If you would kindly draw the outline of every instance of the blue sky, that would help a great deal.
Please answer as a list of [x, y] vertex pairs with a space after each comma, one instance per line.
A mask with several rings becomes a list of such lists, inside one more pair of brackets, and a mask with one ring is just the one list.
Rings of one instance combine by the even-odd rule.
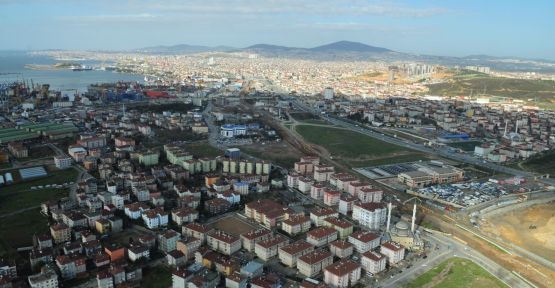
[[341, 0], [170, 0], [166, 1], [138, 0], [0, 0], [0, 49], [126, 49], [175, 44], [246, 46], [259, 43], [266, 43], [302, 47], [310, 47], [340, 40], [357, 41], [398, 51], [423, 54], [458, 56], [481, 54], [555, 59], [555, 1], [469, 0]]

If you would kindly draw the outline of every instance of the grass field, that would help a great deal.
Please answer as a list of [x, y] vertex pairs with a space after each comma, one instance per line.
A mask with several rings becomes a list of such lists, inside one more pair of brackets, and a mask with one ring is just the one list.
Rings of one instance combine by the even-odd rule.
[[362, 134], [343, 129], [332, 128], [306, 125], [296, 125], [296, 131], [304, 137], [308, 141], [324, 147], [333, 155], [353, 158], [363, 156], [377, 157], [398, 152], [406, 151], [404, 148], [389, 144]]
[[306, 112], [294, 112], [289, 114], [291, 117], [298, 121], [303, 121], [311, 119], [316, 119], [316, 118], [312, 113]]
[[420, 276], [413, 281], [403, 287], [410, 288], [422, 287], [433, 288], [462, 288], [466, 287], [481, 288], [495, 288], [508, 287], [503, 283], [478, 265], [469, 260], [460, 258], [452, 258], [443, 262], [429, 271]]
[[214, 147], [207, 143], [197, 143], [193, 144], [190, 144], [186, 145], [186, 151], [191, 152], [194, 156], [201, 157], [214, 157], [223, 155], [224, 152]]
[[303, 155], [285, 141], [280, 142], [272, 142], [265, 145], [261, 145], [257, 143], [249, 145], [244, 145], [240, 147], [241, 151], [257, 158], [264, 159], [283, 167], [292, 167], [297, 160]]
[[555, 151], [551, 151], [535, 156], [521, 163], [522, 168], [531, 171], [539, 173], [544, 173], [542, 174], [548, 173], [551, 175], [555, 175]]
[[[78, 174], [78, 171], [72, 168], [68, 169], [62, 170], [56, 170], [48, 171], [49, 175], [47, 177], [29, 181], [17, 183], [6, 187], [0, 188], [0, 191], [18, 192], [21, 191], [29, 190], [32, 186], [36, 186], [52, 184], [62, 184], [68, 182], [74, 182]], [[16, 181], [19, 177], [19, 173], [17, 170], [13, 170], [12, 172], [13, 176]]]
[[0, 231], [4, 231], [0, 235], [0, 256], [8, 254], [14, 254], [17, 247], [28, 246], [32, 245], [32, 237], [34, 233], [48, 232], [48, 223], [46, 218], [41, 214], [39, 208], [21, 213], [13, 216], [5, 217], [0, 217]]
[[8, 190], [4, 191], [0, 191], [0, 216], [22, 209], [30, 207], [39, 206], [43, 202], [53, 199], [57, 199], [68, 196], [68, 188], [59, 189], [55, 188], [50, 188], [46, 189], [42, 189], [21, 191], [12, 191]]
[[429, 91], [427, 94], [448, 96], [473, 95], [485, 94], [487, 96], [493, 96], [506, 97], [523, 100], [530, 99], [539, 103], [554, 103], [555, 91], [555, 81], [545, 80], [510, 79], [511, 78], [492, 77], [476, 74], [470, 74], [471, 76], [467, 75], [457, 76], [446, 82], [442, 83], [428, 85]]
[[482, 144], [482, 142], [478, 141], [464, 141], [466, 142], [461, 142], [449, 143], [448, 146], [461, 149], [465, 151], [474, 151], [475, 146]]

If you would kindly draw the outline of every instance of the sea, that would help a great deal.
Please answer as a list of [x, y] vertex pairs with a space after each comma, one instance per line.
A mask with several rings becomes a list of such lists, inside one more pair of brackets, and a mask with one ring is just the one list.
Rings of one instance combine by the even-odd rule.
[[[48, 56], [31, 54], [32, 53], [21, 51], [0, 51], [0, 84], [21, 81], [31, 84], [31, 80], [35, 84], [50, 84], [50, 90], [55, 90], [70, 93], [76, 90], [82, 93], [87, 91], [87, 87], [91, 84], [102, 83], [111, 83], [119, 81], [134, 81], [143, 82], [143, 77], [139, 75], [98, 70], [84, 71], [73, 71], [69, 69], [53, 70], [35, 70], [24, 67], [29, 64], [46, 65], [50, 65], [63, 62]], [[101, 64], [98, 61], [86, 60], [84, 61], [71, 61], [80, 63], [84, 65], [90, 65]], [[111, 63], [103, 63], [108, 65]]]

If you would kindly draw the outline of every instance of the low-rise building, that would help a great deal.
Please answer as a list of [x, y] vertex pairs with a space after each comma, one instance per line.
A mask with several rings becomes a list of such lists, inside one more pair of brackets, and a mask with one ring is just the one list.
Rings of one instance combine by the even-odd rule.
[[182, 229], [182, 233], [187, 236], [189, 237], [193, 237], [201, 240], [202, 243], [206, 243], [207, 235], [213, 231], [214, 229], [207, 226], [199, 223], [194, 222], [192, 223], [186, 224]]
[[335, 210], [331, 208], [320, 208], [318, 207], [313, 209], [310, 213], [310, 218], [313, 224], [317, 227], [322, 226], [323, 224], [323, 220], [329, 217], [338, 217], [338, 212]]
[[192, 208], [187, 207], [183, 207], [183, 208], [173, 210], [171, 215], [172, 219], [172, 221], [181, 226], [182, 225], [186, 223], [195, 222], [198, 218], [198, 211]]
[[382, 243], [380, 249], [380, 253], [384, 255], [387, 259], [387, 263], [390, 265], [394, 265], [398, 263], [404, 259], [405, 253], [405, 247], [395, 242], [391, 241], [387, 241], [387, 242]]
[[302, 215], [296, 215], [298, 216], [293, 216], [286, 220], [285, 220], [281, 223], [281, 227], [283, 231], [292, 236], [297, 235], [297, 234], [306, 232], [310, 229], [311, 225], [311, 222], [309, 217]]
[[168, 213], [163, 210], [163, 208], [159, 207], [145, 212], [141, 216], [146, 226], [150, 229], [154, 229], [163, 226], [167, 226], [168, 224]]
[[323, 224], [325, 227], [329, 227], [333, 228], [338, 232], [339, 236], [340, 239], [344, 239], [348, 237], [353, 231], [353, 224], [350, 223], [344, 220], [342, 220], [336, 217], [329, 217], [325, 219], [324, 218]]
[[65, 224], [63, 223], [60, 223], [50, 226], [50, 229], [52, 237], [55, 243], [59, 244], [60, 243], [66, 242], [71, 240], [71, 228]]
[[370, 273], [375, 274], [380, 273], [380, 272], [385, 270], [386, 266], [386, 257], [383, 255], [377, 252], [371, 251], [367, 251], [361, 255], [361, 264], [363, 269]]
[[322, 247], [338, 239], [338, 233], [335, 229], [328, 227], [319, 227], [314, 229], [313, 229], [306, 234], [306, 241], [309, 243], [318, 247]]
[[213, 250], [221, 253], [226, 255], [230, 255], [236, 252], [241, 249], [241, 243], [240, 238], [224, 232], [223, 231], [215, 230], [207, 235], [207, 243], [209, 247]]
[[309, 253], [298, 258], [297, 263], [297, 268], [299, 273], [307, 277], [312, 277], [320, 273], [323, 269], [327, 267], [333, 263], [333, 257], [332, 253], [326, 250], [321, 249], [315, 250]]
[[259, 241], [266, 240], [271, 237], [272, 234], [270, 230], [264, 229], [257, 229], [241, 234], [240, 236], [242, 244], [242, 247], [246, 250], [250, 252], [253, 252], [255, 248], [255, 243]]
[[265, 240], [259, 241], [255, 243], [255, 252], [258, 257], [263, 260], [266, 261], [273, 257], [277, 255], [279, 248], [286, 246], [289, 242], [288, 238], [279, 234], [276, 234]]
[[62, 279], [72, 279], [76, 278], [80, 274], [86, 272], [86, 258], [80, 255], [76, 254], [70, 255], [63, 255], [56, 257], [56, 265], [60, 271]]
[[330, 253], [331, 252], [335, 257], [342, 258], [347, 258], [351, 256], [353, 254], [354, 248], [353, 244], [349, 243], [348, 241], [342, 240], [337, 240], [329, 244]]
[[180, 234], [173, 230], [169, 229], [159, 234], [158, 235], [159, 250], [164, 251], [162, 252], [168, 253], [176, 249], [177, 242], [180, 238]]
[[357, 263], [351, 260], [347, 259], [343, 259], [329, 266], [324, 269], [324, 282], [331, 287], [338, 288], [345, 288], [353, 286], [358, 283], [361, 277], [361, 266]]
[[128, 257], [130, 261], [134, 262], [142, 258], [143, 259], [149, 259], [150, 257], [150, 251], [149, 247], [142, 245], [138, 244], [140, 245], [131, 245], [128, 250]]
[[363, 253], [367, 251], [371, 250], [379, 246], [380, 242], [380, 236], [374, 233], [367, 231], [358, 231], [351, 234], [348, 238], [349, 242], [354, 245], [355, 250], [359, 253]]
[[59, 287], [58, 280], [58, 276], [54, 270], [50, 269], [43, 269], [39, 274], [35, 274], [28, 277], [28, 282], [30, 287], [33, 288], [54, 288]]
[[311, 244], [303, 240], [299, 240], [284, 247], [280, 248], [279, 247], [278, 256], [282, 263], [290, 267], [295, 267], [298, 258], [314, 250], [314, 246]]

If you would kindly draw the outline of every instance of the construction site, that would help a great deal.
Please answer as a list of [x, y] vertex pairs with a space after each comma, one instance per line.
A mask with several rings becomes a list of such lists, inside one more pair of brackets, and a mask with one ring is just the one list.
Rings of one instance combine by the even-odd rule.
[[555, 262], [555, 202], [551, 201], [550, 203], [532, 205], [521, 209], [513, 209], [504, 213], [493, 215], [485, 218], [481, 226], [481, 230], [496, 237], [500, 237], [505, 241], [512, 243], [529, 251]]

